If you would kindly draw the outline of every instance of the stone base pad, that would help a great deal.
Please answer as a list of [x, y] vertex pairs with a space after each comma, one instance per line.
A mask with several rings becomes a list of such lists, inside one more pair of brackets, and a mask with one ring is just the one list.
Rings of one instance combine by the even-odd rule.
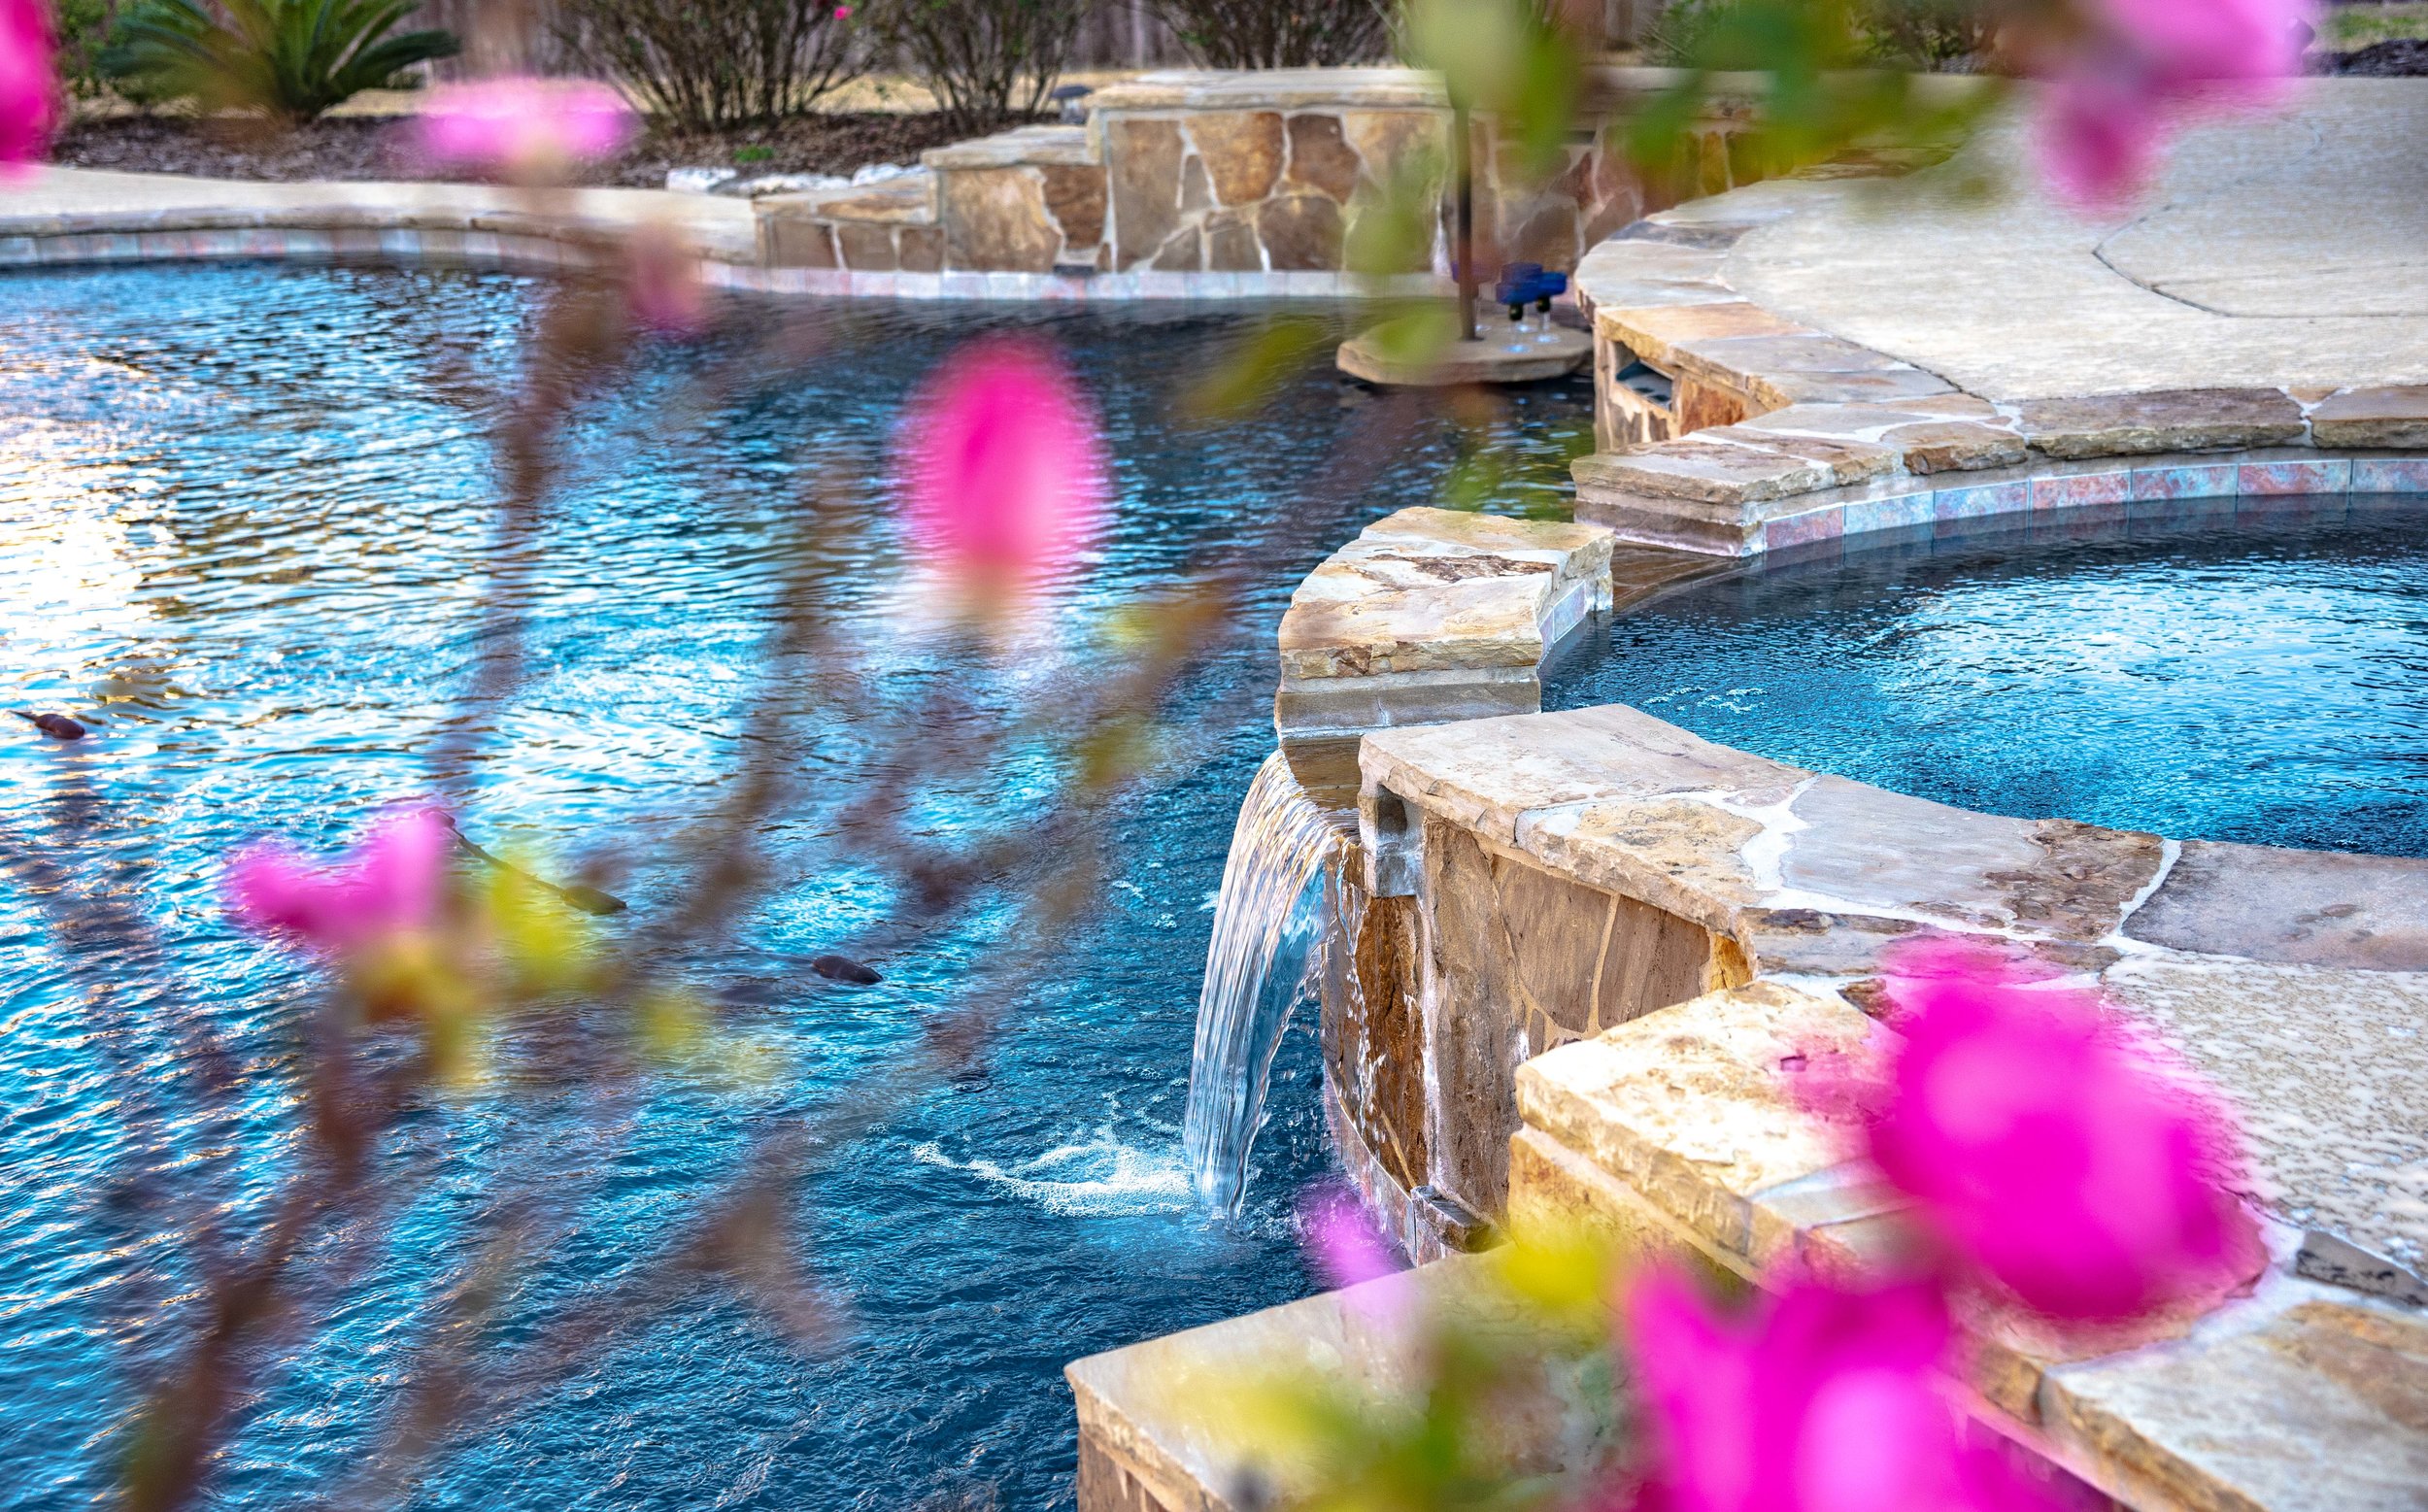
[[1445, 386], [1468, 384], [1508, 384], [1535, 382], [1564, 377], [1580, 370], [1592, 355], [1592, 339], [1585, 333], [1555, 325], [1549, 329], [1496, 336], [1488, 331], [1480, 340], [1457, 342], [1428, 360], [1411, 362], [1387, 354], [1381, 342], [1375, 340], [1379, 326], [1342, 344], [1335, 357], [1339, 370], [1365, 382], [1391, 386]]

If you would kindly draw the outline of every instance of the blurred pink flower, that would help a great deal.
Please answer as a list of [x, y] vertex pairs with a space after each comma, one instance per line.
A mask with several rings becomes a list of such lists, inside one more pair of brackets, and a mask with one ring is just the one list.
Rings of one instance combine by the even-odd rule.
[[1068, 563], [1093, 541], [1101, 523], [1109, 494], [1105, 455], [1091, 408], [1049, 346], [1031, 338], [997, 336], [976, 340], [955, 352], [907, 405], [897, 438], [905, 513], [913, 543], [922, 556], [981, 599], [1019, 593]]
[[2083, 207], [2118, 203], [2144, 187], [2157, 156], [2165, 125], [2156, 102], [2145, 93], [2085, 75], [2052, 81], [2040, 100], [2034, 121], [2034, 146], [2042, 173], [2063, 197]]
[[2238, 1138], [2223, 1105], [2182, 1066], [2086, 991], [2031, 985], [2035, 972], [2010, 957], [1973, 943], [1941, 941], [1908, 946], [1888, 959], [1892, 1022], [1902, 1036], [1883, 1099], [1867, 1124], [1871, 1158], [1888, 1179], [1918, 1202], [1918, 1219], [1939, 1240], [2033, 1308], [2060, 1321], [2117, 1322], [2179, 1302], [2210, 1300], [2252, 1277], [2266, 1259], [2255, 1223], [2226, 1184], [2238, 1170]]
[[60, 96], [53, 69], [55, 45], [47, 0], [0, 0], [0, 170], [42, 157], [60, 119]]
[[2300, 71], [2302, 49], [2318, 15], [2314, 0], [2096, 0], [2095, 12], [2102, 13], [2157, 79], [2173, 87], [2210, 84], [2251, 83], [2266, 89]]
[[2034, 132], [2038, 156], [2056, 188], [2069, 199], [2090, 207], [2110, 206], [2142, 187], [2167, 137], [2187, 109], [2197, 105], [2252, 105], [2275, 97], [2284, 80], [2300, 73], [2302, 49], [2317, 15], [2317, 0], [2085, 0], [2077, 15], [2083, 25], [2067, 31], [2060, 50], [2041, 70], [2050, 79], [2038, 103]]
[[1939, 1383], [1952, 1341], [1952, 1327], [1936, 1290], [1911, 1284], [1866, 1293], [1842, 1292], [1797, 1275], [1741, 1320], [1716, 1317], [1685, 1275], [1666, 1266], [1641, 1275], [1629, 1294], [1625, 1310], [1635, 1376], [1649, 1414], [1655, 1459], [1637, 1502], [1640, 1512], [2034, 1512], [2056, 1505], [1985, 1444], [1971, 1443]]
[[636, 129], [635, 116], [620, 94], [607, 85], [589, 81], [558, 81], [510, 77], [436, 87], [415, 122], [415, 145], [421, 156], [431, 165], [489, 171], [524, 182], [558, 178], [581, 163], [613, 155], [630, 141]]
[[1402, 1269], [1389, 1245], [1375, 1228], [1353, 1194], [1339, 1188], [1326, 1188], [1302, 1202], [1299, 1211], [1301, 1245], [1330, 1289], [1342, 1289], [1398, 1273]]
[[223, 895], [238, 924], [254, 933], [287, 933], [321, 949], [348, 953], [386, 938], [426, 930], [436, 919], [452, 831], [442, 816], [428, 809], [394, 813], [375, 823], [342, 864], [332, 868], [318, 868], [281, 845], [254, 846], [232, 859], [223, 877]]
[[645, 328], [677, 338], [698, 335], [709, 323], [708, 304], [695, 259], [673, 232], [655, 226], [645, 226], [634, 233], [626, 248], [625, 289], [627, 304], [634, 321]]

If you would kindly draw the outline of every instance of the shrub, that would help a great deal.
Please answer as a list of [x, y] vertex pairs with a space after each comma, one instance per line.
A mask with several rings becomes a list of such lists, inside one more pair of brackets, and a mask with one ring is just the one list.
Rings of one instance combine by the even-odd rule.
[[940, 110], [956, 127], [974, 133], [995, 129], [1014, 119], [1037, 114], [1066, 63], [1088, 7], [1086, 0], [881, 0], [876, 14], [886, 40], [937, 97]]
[[553, 28], [559, 42], [590, 71], [619, 80], [647, 98], [658, 113], [685, 130], [715, 130], [771, 121], [801, 110], [860, 72], [863, 64], [847, 8], [826, 0], [701, 0], [679, 6], [660, 0], [561, 0]]
[[[1995, 42], [1998, 16], [1987, 0], [1852, 0], [1816, 13], [1816, 19], [1833, 40], [1844, 42], [1849, 60], [1910, 68], [1938, 69], [1973, 62], [1989, 53]], [[1646, 37], [1645, 48], [1650, 61], [1673, 65], [1759, 67], [1764, 53], [1758, 30], [1772, 29], [1759, 8], [1738, 0], [1675, 0], [1661, 15]]]
[[1996, 41], [1996, 16], [1977, 0], [1871, 0], [1860, 12], [1871, 53], [1882, 62], [1939, 70], [1974, 62], [1990, 54]]
[[56, 66], [61, 83], [77, 98], [90, 98], [102, 93], [107, 86], [95, 64], [115, 22], [115, 0], [59, 0], [53, 11], [59, 49]]
[[1289, 0], [1155, 0], [1157, 12], [1190, 50], [1209, 67], [1241, 69], [1336, 65], [1374, 59], [1386, 54], [1390, 38], [1387, 11], [1372, 0], [1314, 0], [1310, 3], [1293, 3]]
[[296, 123], [309, 121], [362, 90], [393, 84], [416, 64], [455, 55], [461, 48], [454, 34], [442, 30], [395, 31], [420, 0], [137, 0], [122, 10], [94, 68], [126, 97], [139, 100], [190, 100], [206, 108], [255, 108]]

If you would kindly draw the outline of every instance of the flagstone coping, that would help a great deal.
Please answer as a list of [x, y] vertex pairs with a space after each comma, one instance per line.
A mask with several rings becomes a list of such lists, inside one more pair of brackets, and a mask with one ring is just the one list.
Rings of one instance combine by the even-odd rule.
[[[2260, 1199], [2295, 1228], [2322, 1227], [2420, 1273], [2428, 1265], [2428, 860], [2187, 842], [2055, 820], [2020, 820], [1964, 810], [1793, 767], [1709, 742], [1622, 704], [1372, 731], [1360, 747], [1362, 845], [1413, 875], [1426, 825], [1401, 822], [1383, 834], [1377, 817], [1396, 804], [1470, 834], [1494, 851], [1564, 879], [1659, 908], [1735, 943], [1756, 977], [1866, 999], [1889, 945], [1924, 934], [1979, 935], [2017, 945], [2151, 1009], [2151, 1018], [2252, 1117]], [[1725, 1232], [1745, 1239], [1754, 1221], [1741, 1216]]]
[[[1897, 1196], [1846, 1155], [1854, 1131], [1793, 1093], [1793, 1079], [1819, 1057], [1882, 1046], [1894, 1036], [1835, 990], [1760, 981], [1666, 1008], [1526, 1061], [1516, 1079], [1523, 1125], [1512, 1145], [1510, 1225], [1519, 1237], [1588, 1225], [1630, 1250], [1690, 1255], [1706, 1269], [1764, 1285], [1793, 1266], [1847, 1280], [1894, 1264], [1901, 1241]], [[2414, 1505], [2428, 1463], [2428, 1315], [2271, 1268], [2251, 1291], [2205, 1316], [2164, 1316], [2120, 1334], [2071, 1338], [2038, 1323], [1968, 1304], [1966, 1382], [1976, 1417], [2131, 1506], [2145, 1508], [2388, 1509]], [[2270, 1224], [2274, 1249], [2289, 1253], [2299, 1232]]]
[[[2298, 287], [2315, 272], [2318, 309], [2195, 310], [2160, 286], [2176, 261], [2207, 266], [2241, 246], [2236, 220], [2187, 211], [2249, 191], [2223, 164], [2283, 189], [2316, 166], [2278, 121], [2196, 132], [2158, 210], [2110, 233], [2138, 251], [2140, 275], [2106, 266], [2103, 244], [2064, 209], [2025, 195], [1985, 211], [1929, 193], [1930, 175], [1902, 189], [1832, 178], [1765, 182], [1653, 215], [1589, 252], [1574, 280], [1597, 339], [1598, 404], [1634, 415], [1645, 402], [1621, 392], [1617, 375], [1637, 359], [1669, 375], [1682, 393], [1660, 420], [1669, 439], [1632, 448], [1606, 413], [1601, 451], [1574, 463], [1577, 518], [1610, 525], [1623, 539], [1733, 557], [1888, 529], [2085, 505], [2275, 494], [2428, 491], [2428, 208], [2399, 186], [2364, 214], [2362, 255], [2383, 263], [2381, 286], [2415, 290], [2421, 308], [2381, 311], [2344, 276], [2339, 218], [2258, 214], [2248, 240], [2276, 282]], [[2428, 84], [2317, 81], [2295, 117], [2378, 144], [2402, 122], [2428, 122]], [[2040, 362], [2021, 378], [1997, 365], [1999, 342], [2022, 339], [2024, 318]], [[1988, 132], [1974, 155], [2018, 173], [2013, 130]], [[2074, 288], [2079, 308], [2046, 303], [2043, 286]], [[2410, 159], [2392, 150], [2373, 172], [2400, 171]], [[1934, 369], [1976, 348], [1987, 360]], [[2340, 161], [2361, 149], [2346, 142], [2327, 151]], [[1973, 345], [1943, 338], [1978, 325]]]
[[1416, 506], [1378, 520], [1307, 575], [1295, 591], [1276, 633], [1281, 674], [1275, 706], [1276, 732], [1304, 788], [1332, 791], [1343, 803], [1356, 787], [1356, 742], [1368, 730], [1540, 709], [1542, 666], [1582, 625], [1613, 609], [1614, 593], [1630, 601], [1708, 567], [1697, 558], [1631, 549], [1614, 564], [1613, 534], [1599, 525], [1524, 520]]
[[1423, 1337], [1408, 1325], [1417, 1317], [1449, 1313], [1480, 1336], [1503, 1335], [1531, 1363], [1488, 1410], [1491, 1441], [1470, 1447], [1513, 1476], [1563, 1477], [1592, 1470], [1615, 1441], [1607, 1357], [1591, 1343], [1567, 1340], [1550, 1350], [1488, 1275], [1489, 1258], [1465, 1254], [1385, 1278], [1090, 1356], [1065, 1366], [1080, 1425], [1077, 1503], [1085, 1512], [1240, 1512], [1291, 1505], [1307, 1485], [1307, 1467], [1271, 1453], [1271, 1435], [1254, 1432], [1250, 1413], [1275, 1390], [1321, 1385], [1348, 1409], [1382, 1417], [1404, 1403], [1406, 1390], [1423, 1375]]

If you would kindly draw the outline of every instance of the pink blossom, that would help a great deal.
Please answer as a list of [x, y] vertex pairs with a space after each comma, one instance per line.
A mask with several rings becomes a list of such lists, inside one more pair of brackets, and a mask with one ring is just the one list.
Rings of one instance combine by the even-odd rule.
[[2038, 102], [2034, 134], [2038, 155], [2056, 188], [2084, 206], [2111, 205], [2141, 187], [2166, 139], [2188, 108], [2204, 104], [2257, 104], [2274, 97], [2281, 81], [2299, 73], [2303, 43], [2316, 17], [2316, 0], [2089, 0], [2041, 71], [2052, 81]]
[[974, 341], [956, 352], [909, 403], [899, 432], [901, 485], [909, 532], [920, 554], [967, 589], [987, 597], [1028, 589], [1087, 549], [1101, 524], [1109, 493], [1104, 454], [1091, 408], [1049, 347], [1034, 339], [998, 335]]
[[699, 334], [710, 323], [706, 297], [695, 260], [672, 232], [650, 225], [635, 232], [626, 249], [625, 294], [631, 317], [641, 326], [669, 336], [688, 337]]
[[2034, 119], [2034, 148], [2043, 174], [2065, 198], [2081, 206], [2117, 204], [2142, 189], [2151, 174], [2165, 128], [2157, 104], [2146, 92], [2084, 75], [2053, 81], [2042, 96]]
[[1346, 1288], [1399, 1273], [1401, 1268], [1389, 1245], [1375, 1228], [1353, 1194], [1337, 1188], [1328, 1188], [1302, 1202], [1299, 1211], [1301, 1244], [1330, 1288]]
[[416, 121], [416, 145], [422, 159], [434, 165], [492, 172], [523, 182], [558, 178], [578, 164], [614, 155], [631, 140], [637, 126], [632, 111], [613, 88], [598, 83], [511, 77], [437, 87]]
[[41, 158], [60, 118], [60, 97], [53, 70], [55, 44], [46, 0], [0, 0], [0, 169]]
[[249, 931], [292, 935], [317, 948], [347, 953], [394, 935], [423, 931], [436, 920], [452, 830], [440, 814], [422, 810], [396, 813], [376, 822], [343, 862], [332, 868], [318, 868], [283, 846], [268, 844], [250, 849], [231, 860], [223, 877], [223, 894], [232, 915]]
[[1913, 1283], [1872, 1292], [1845, 1292], [1798, 1276], [1740, 1320], [1716, 1317], [1685, 1276], [1661, 1267], [1642, 1275], [1627, 1297], [1626, 1314], [1635, 1374], [1649, 1416], [1655, 1460], [1637, 1503], [1642, 1512], [2040, 1512], [2056, 1504], [1985, 1445], [1971, 1442], [1940, 1388], [1939, 1372], [1949, 1356], [1953, 1327], [1935, 1290]]
[[1867, 1123], [1871, 1158], [1887, 1178], [1916, 1200], [1920, 1222], [1953, 1253], [2040, 1312], [2063, 1321], [2121, 1321], [2184, 1301], [2207, 1301], [2248, 1280], [2266, 1260], [2254, 1222], [2226, 1185], [2237, 1169], [2234, 1126], [2212, 1092], [2086, 991], [2033, 984], [2034, 972], [2006, 955], [1967, 943], [1932, 942], [1906, 948], [1890, 958], [1889, 988], [1902, 1042], [1888, 1074], [1887, 1095]]
[[2311, 0], [2097, 0], [2097, 7], [2155, 77], [2171, 86], [2229, 83], [2273, 84], [2299, 72], [2303, 44], [2317, 17]]

